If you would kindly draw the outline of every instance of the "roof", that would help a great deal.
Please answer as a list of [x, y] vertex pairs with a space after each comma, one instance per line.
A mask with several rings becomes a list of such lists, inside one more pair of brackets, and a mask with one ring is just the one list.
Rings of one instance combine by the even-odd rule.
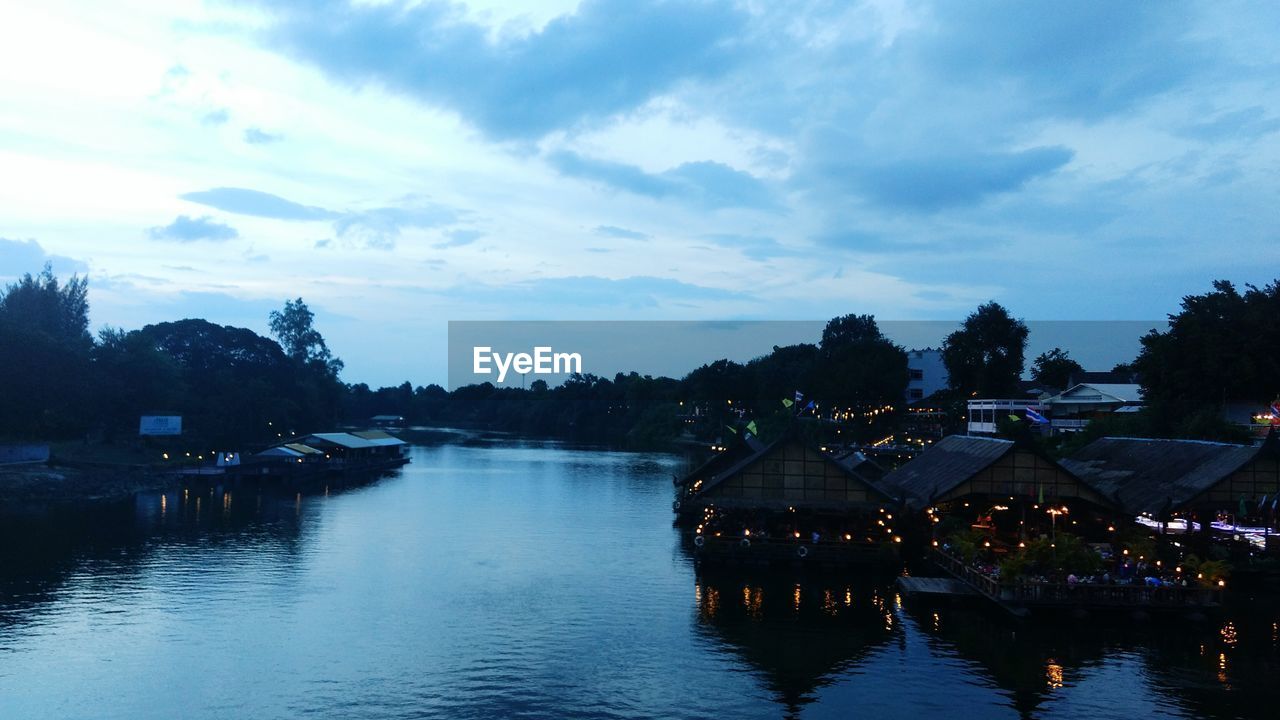
[[1069, 379], [1069, 386], [1080, 384], [1128, 384], [1134, 382], [1135, 373], [1131, 371], [1113, 371], [1080, 371], [1071, 373]]
[[1096, 440], [1062, 461], [1063, 466], [1133, 513], [1160, 513], [1184, 505], [1242, 467], [1255, 457], [1259, 448], [1207, 441], [1108, 437]]
[[380, 447], [406, 445], [406, 442], [383, 431], [377, 430], [363, 431], [349, 433], [358, 438], [371, 442]]
[[[803, 443], [796, 430], [797, 426], [793, 423], [780, 437], [767, 445], [763, 445], [755, 451], [741, 457], [706, 480], [699, 490], [699, 494], [704, 494], [725, 480], [742, 471], [755, 462], [767, 456], [775, 450], [791, 442]], [[850, 477], [854, 478], [872, 491], [890, 500], [896, 500], [880, 483], [873, 481], [851, 469], [850, 465], [838, 461], [829, 453], [811, 448], [815, 452]]]
[[305, 437], [304, 440], [311, 441], [317, 440], [349, 449], [364, 449], [368, 448], [379, 447], [379, 443], [360, 437], [350, 433], [316, 433]]
[[1008, 440], [976, 436], [950, 435], [933, 444], [929, 449], [882, 478], [881, 483], [927, 501], [945, 494], [973, 476], [996, 462], [1015, 447], [1015, 443]]
[[301, 443], [288, 443], [283, 446], [301, 454], [321, 454], [323, 451], [317, 449]]
[[706, 480], [715, 476], [734, 465], [742, 458], [754, 455], [766, 446], [754, 434], [743, 434], [725, 450], [714, 454], [707, 460], [684, 476], [673, 481], [677, 485], [686, 485], [700, 478]]
[[1079, 383], [1046, 401], [1054, 404], [1065, 403], [1142, 403], [1142, 389], [1140, 385], [1131, 383]]

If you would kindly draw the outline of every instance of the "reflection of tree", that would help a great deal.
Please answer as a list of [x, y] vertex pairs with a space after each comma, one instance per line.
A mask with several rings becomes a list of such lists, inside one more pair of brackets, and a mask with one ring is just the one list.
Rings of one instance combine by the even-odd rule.
[[1056, 690], [1071, 682], [1081, 669], [1102, 660], [1109, 648], [1110, 641], [1107, 633], [1098, 633], [1096, 624], [1018, 622], [1011, 618], [993, 615], [989, 608], [971, 609], [917, 607], [912, 604], [908, 611], [920, 629], [931, 637], [931, 645], [948, 647], [963, 657], [976, 662], [986, 670], [993, 682], [1008, 691], [1013, 706], [1023, 718], [1036, 716], [1041, 704]]
[[1274, 718], [1280, 703], [1280, 611], [1272, 601], [1252, 606], [1234, 606], [1227, 615], [1187, 627], [1179, 632], [1154, 633], [1148, 644], [1149, 649], [1144, 658], [1152, 683], [1159, 691], [1176, 697], [1191, 716], [1206, 718]]
[[0, 627], [22, 622], [54, 600], [69, 576], [87, 567], [107, 585], [135, 579], [158, 554], [178, 549], [198, 551], [201, 568], [213, 569], [243, 561], [245, 549], [280, 561], [299, 557], [308, 513], [302, 501], [306, 495], [340, 492], [338, 486], [310, 488], [305, 492], [283, 487], [202, 487], [158, 493], [145, 493], [127, 501], [30, 509], [20, 514], [10, 509], [0, 520]]
[[841, 576], [796, 578], [785, 574], [714, 572], [704, 570], [698, 575], [697, 598], [698, 628], [731, 649], [765, 675], [769, 688], [787, 708], [789, 716], [798, 716], [801, 706], [813, 701], [814, 691], [830, 682], [838, 673], [861, 660], [872, 649], [887, 642], [894, 631], [891, 584], [866, 577]]
[[[907, 610], [919, 629], [930, 637], [932, 642], [982, 666], [997, 685], [1006, 690], [1021, 717], [1036, 717], [1056, 691], [1076, 684], [1095, 667], [1122, 654], [1139, 653], [1149, 675], [1132, 679], [1151, 695], [1186, 708], [1188, 716], [1210, 718], [1271, 718], [1280, 693], [1274, 680], [1280, 673], [1273, 623], [1280, 621], [1280, 613], [1249, 614], [1202, 623], [1191, 623], [1181, 618], [1159, 618], [1136, 624], [1127, 615], [1094, 616], [1087, 619], [1043, 618], [1033, 622], [1021, 622], [980, 609], [936, 608], [911, 605]], [[1135, 695], [1127, 692], [1123, 701], [1133, 703]]]

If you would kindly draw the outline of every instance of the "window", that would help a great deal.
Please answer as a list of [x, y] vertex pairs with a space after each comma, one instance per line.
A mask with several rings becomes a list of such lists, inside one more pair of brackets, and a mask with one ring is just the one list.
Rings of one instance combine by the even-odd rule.
[[923, 399], [923, 388], [910, 388], [909, 391], [909, 400], [919, 400]]
[[918, 381], [923, 379], [923, 370], [918, 368], [909, 368], [909, 379]]

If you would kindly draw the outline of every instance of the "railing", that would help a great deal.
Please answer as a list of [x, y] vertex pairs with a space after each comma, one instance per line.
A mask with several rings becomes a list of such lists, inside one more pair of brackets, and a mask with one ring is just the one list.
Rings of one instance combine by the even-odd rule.
[[731, 556], [746, 560], [773, 560], [792, 559], [816, 562], [841, 562], [855, 559], [878, 557], [884, 547], [884, 543], [871, 543], [859, 540], [821, 540], [816, 543], [804, 539], [731, 536], [696, 535], [692, 541], [700, 553], [721, 556]]
[[1161, 607], [1198, 607], [1213, 606], [1221, 603], [1223, 591], [1195, 586], [1162, 586], [1078, 583], [1039, 582], [1022, 579], [1004, 584], [940, 549], [935, 549], [936, 560], [947, 572], [964, 581], [982, 594], [997, 602], [1028, 606]]

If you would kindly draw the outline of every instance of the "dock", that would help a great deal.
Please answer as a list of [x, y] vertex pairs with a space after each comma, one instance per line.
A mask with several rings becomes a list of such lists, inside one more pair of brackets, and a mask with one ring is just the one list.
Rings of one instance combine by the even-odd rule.
[[909, 596], [926, 596], [956, 598], [978, 598], [983, 597], [979, 592], [962, 581], [952, 578], [903, 576], [897, 579], [897, 585], [902, 592]]

